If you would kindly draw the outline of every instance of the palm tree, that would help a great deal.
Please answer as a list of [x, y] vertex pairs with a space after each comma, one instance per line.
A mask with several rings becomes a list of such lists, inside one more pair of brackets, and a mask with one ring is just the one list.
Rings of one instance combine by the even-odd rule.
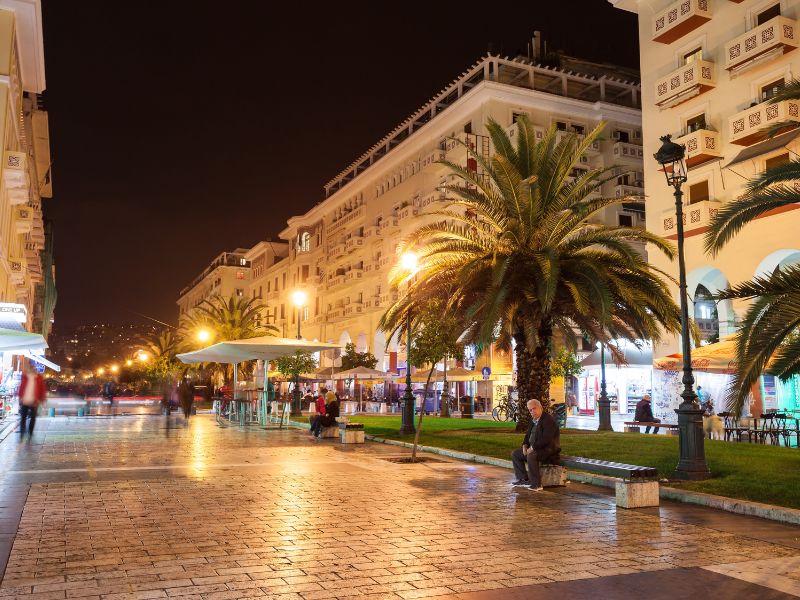
[[[727, 395], [728, 409], [737, 415], [741, 413], [752, 387], [767, 367], [776, 375], [784, 379], [800, 373], [800, 280], [800, 267], [777, 268], [771, 275], [758, 277], [715, 295], [715, 299], [746, 299], [753, 300], [745, 314], [736, 337], [737, 349], [736, 371]], [[743, 195], [722, 207], [710, 224], [705, 239], [705, 250], [715, 257], [729, 241], [750, 222], [771, 211], [800, 203], [800, 191], [795, 185], [800, 179], [800, 161], [793, 160], [762, 172], [750, 180]], [[800, 99], [800, 81], [791, 81], [771, 99], [770, 103]], [[767, 131], [773, 135], [797, 123], [778, 123]]]
[[233, 296], [227, 299], [217, 295], [205, 300], [191, 311], [181, 325], [184, 339], [190, 340], [198, 329], [207, 328], [213, 331], [217, 341], [223, 341], [249, 338], [267, 335], [274, 335], [278, 333], [278, 329], [272, 325], [261, 325], [261, 314], [265, 307], [258, 298], [248, 298]]
[[502, 127], [491, 119], [486, 125], [496, 153], [489, 160], [469, 151], [485, 176], [451, 163], [446, 163], [463, 184], [447, 187], [449, 207], [435, 213], [443, 220], [419, 227], [406, 241], [405, 246], [419, 249], [422, 278], [408, 282], [409, 290], [383, 316], [384, 329], [400, 326], [410, 311], [413, 316], [435, 297], [447, 297], [450, 307], [464, 320], [464, 342], [509, 348], [514, 339], [521, 418], [517, 428], [525, 427], [530, 417], [524, 404], [533, 397], [548, 405], [554, 337], [574, 344], [576, 333], [607, 343], [613, 354], [622, 359], [613, 340], [659, 340], [663, 330], [679, 331], [680, 313], [665, 282], [630, 242], [647, 243], [672, 258], [673, 245], [643, 229], [588, 222], [605, 207], [642, 198], [600, 198], [601, 186], [617, 176], [613, 167], [576, 171], [581, 157], [602, 132], [603, 124], [587, 135], [564, 134], [561, 140], [553, 127], [537, 143], [531, 122], [525, 117], [518, 119], [518, 142], [515, 147]]
[[143, 349], [148, 355], [148, 359], [152, 358], [157, 360], [163, 357], [169, 360], [173, 360], [176, 354], [181, 351], [179, 339], [174, 329], [163, 329], [152, 334], [152, 335], [142, 338], [142, 345]]

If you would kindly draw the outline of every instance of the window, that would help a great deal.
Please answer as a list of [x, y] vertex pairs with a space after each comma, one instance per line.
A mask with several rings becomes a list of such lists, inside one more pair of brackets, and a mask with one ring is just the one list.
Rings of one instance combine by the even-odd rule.
[[280, 318], [283, 319], [285, 318], [285, 304], [282, 303], [280, 306]]
[[628, 214], [618, 214], [618, 222], [619, 226], [626, 227], [633, 227], [633, 216]]
[[304, 283], [308, 280], [309, 276], [309, 272], [310, 268], [309, 265], [304, 265], [302, 266], [301, 277], [301, 281]]
[[472, 128], [472, 121], [465, 123], [463, 129], [464, 133], [468, 134], [472, 134], [473, 133]]
[[684, 64], [688, 65], [703, 59], [703, 55], [702, 48], [697, 48], [689, 52], [684, 55]]
[[309, 319], [309, 306], [307, 305], [305, 306], [304, 306], [302, 310], [303, 310], [302, 320], [304, 321], [308, 321]]
[[757, 15], [757, 21], [756, 25], [761, 25], [774, 18], [780, 15], [780, 5], [781, 4], [777, 3], [763, 11]]
[[768, 100], [775, 96], [784, 86], [785, 82], [783, 78], [781, 78], [761, 87], [761, 92], [762, 100]]
[[512, 124], [514, 124], [518, 121], [520, 117], [521, 117], [526, 113], [513, 112], [512, 115]]
[[308, 232], [304, 232], [299, 236], [298, 241], [298, 248], [299, 252], [310, 252], [311, 234]]
[[788, 152], [780, 155], [769, 158], [765, 161], [765, 170], [769, 170], [782, 165], [790, 163], [790, 157]]
[[274, 289], [276, 292], [279, 291], [278, 278], [276, 277], [274, 281]]
[[561, 131], [565, 131], [567, 130], [567, 126], [566, 122], [561, 121], [557, 121], [555, 122], [556, 128], [557, 130]]
[[582, 135], [585, 133], [585, 127], [582, 125], [576, 124], [572, 124], [571, 126], [573, 130], [573, 132], [577, 134]]
[[242, 271], [237, 271], [236, 274], [236, 279], [239, 280], [244, 280], [245, 278], [245, 273]]
[[686, 128], [687, 134], [702, 129], [706, 129], [705, 113], [702, 113], [686, 120]]
[[259, 291], [258, 296], [259, 298], [263, 298], [263, 290], [262, 286], [259, 286]]
[[269, 280], [267, 283], [267, 293], [270, 293], [271, 289], [271, 283]]
[[236, 288], [235, 291], [236, 296], [241, 297], [244, 295], [244, 290], [241, 288]]
[[286, 289], [286, 278], [287, 274], [283, 272], [282, 277], [282, 285], [283, 289]]
[[689, 204], [693, 204], [699, 202], [709, 200], [710, 197], [708, 179], [689, 186]]
[[628, 131], [619, 130], [615, 130], [613, 136], [615, 140], [623, 142], [629, 142], [630, 136]]

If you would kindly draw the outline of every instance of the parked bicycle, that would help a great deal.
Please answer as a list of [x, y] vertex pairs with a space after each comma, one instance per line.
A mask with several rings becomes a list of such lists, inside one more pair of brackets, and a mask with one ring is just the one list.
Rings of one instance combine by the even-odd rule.
[[497, 406], [492, 411], [492, 416], [494, 420], [504, 422], [512, 421], [515, 422], [519, 419], [519, 415], [517, 402], [507, 396], [501, 396], [498, 401]]

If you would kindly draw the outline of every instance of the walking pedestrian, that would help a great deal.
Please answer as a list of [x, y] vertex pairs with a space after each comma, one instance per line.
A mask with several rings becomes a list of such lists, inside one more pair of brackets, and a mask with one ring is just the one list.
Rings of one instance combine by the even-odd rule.
[[194, 394], [194, 385], [186, 378], [185, 371], [178, 388], [178, 396], [181, 407], [184, 413], [185, 420], [188, 422], [190, 415], [191, 417]]
[[558, 464], [560, 455], [560, 434], [558, 425], [553, 416], [543, 410], [542, 404], [537, 399], [532, 399], [527, 402], [527, 406], [533, 418], [523, 440], [522, 447], [515, 450], [511, 453], [516, 479], [511, 485], [518, 486], [525, 486], [532, 491], [538, 492], [543, 490], [541, 483], [539, 463]]
[[20, 429], [20, 440], [24, 437], [26, 430], [26, 419], [28, 422], [28, 428], [27, 432], [30, 440], [34, 430], [38, 407], [45, 400], [46, 394], [46, 386], [43, 378], [35, 369], [32, 363], [28, 363], [27, 370], [23, 372], [19, 389]]

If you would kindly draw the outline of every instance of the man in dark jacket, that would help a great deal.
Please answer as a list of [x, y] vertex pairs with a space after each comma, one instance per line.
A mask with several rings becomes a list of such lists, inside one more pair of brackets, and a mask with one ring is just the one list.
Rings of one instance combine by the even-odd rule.
[[[660, 423], [660, 419], [654, 418], [651, 406], [651, 398], [649, 394], [645, 394], [636, 406], [634, 421], [646, 423]], [[650, 433], [650, 425], [647, 425], [645, 429], [645, 434]], [[653, 432], [655, 435], [659, 432], [659, 427], [655, 426]]]
[[560, 452], [560, 434], [558, 425], [552, 415], [546, 413], [538, 400], [533, 399], [528, 401], [527, 406], [532, 416], [533, 420], [526, 433], [523, 442], [522, 447], [514, 450], [511, 455], [516, 477], [513, 486], [524, 486], [533, 491], [542, 491], [539, 467], [539, 463], [558, 464]]

